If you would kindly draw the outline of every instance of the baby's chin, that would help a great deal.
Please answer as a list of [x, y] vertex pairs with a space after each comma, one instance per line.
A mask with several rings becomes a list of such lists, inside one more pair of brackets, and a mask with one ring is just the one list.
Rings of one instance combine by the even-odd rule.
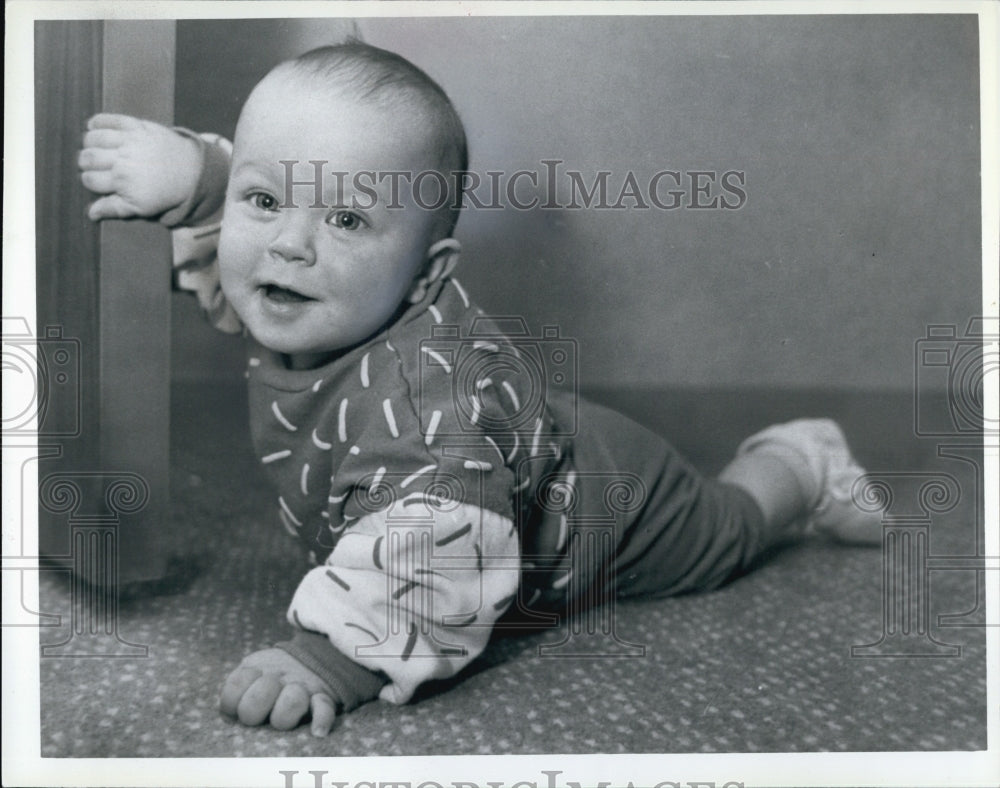
[[304, 302], [294, 299], [276, 306], [257, 292], [233, 305], [243, 324], [259, 345], [286, 358], [287, 366], [292, 369], [308, 369], [320, 366], [373, 339], [385, 326], [372, 326], [361, 320], [346, 320], [327, 304], [310, 299]]
[[277, 331], [271, 326], [254, 326], [252, 322], [244, 321], [251, 335], [258, 344], [275, 354], [282, 356], [287, 367], [291, 369], [310, 369], [322, 366], [342, 355], [347, 346], [312, 345], [304, 343], [297, 337], [288, 338], [287, 331]]

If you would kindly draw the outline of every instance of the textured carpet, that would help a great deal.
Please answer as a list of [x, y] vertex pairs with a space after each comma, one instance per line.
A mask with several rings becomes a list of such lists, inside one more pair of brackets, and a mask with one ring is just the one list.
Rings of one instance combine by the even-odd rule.
[[[304, 727], [288, 733], [246, 728], [219, 717], [216, 700], [221, 680], [243, 655], [288, 635], [283, 613], [301, 571], [300, 551], [273, 519], [273, 500], [253, 460], [245, 427], [245, 399], [230, 389], [179, 388], [175, 394], [172, 467], [173, 528], [200, 571], [165, 594], [139, 594], [120, 600], [117, 630], [120, 639], [149, 647], [146, 658], [43, 658], [41, 666], [41, 753], [43, 757], [269, 756], [434, 754], [972, 750], [986, 746], [985, 646], [982, 627], [938, 627], [938, 614], [959, 614], [977, 607], [976, 572], [967, 570], [933, 571], [929, 596], [932, 637], [961, 647], [961, 655], [949, 658], [852, 658], [850, 646], [876, 642], [882, 634], [882, 551], [803, 542], [770, 555], [756, 571], [713, 593], [619, 605], [614, 618], [618, 640], [645, 647], [642, 658], [540, 656], [538, 646], [563, 641], [568, 626], [530, 633], [502, 633], [467, 672], [403, 708], [375, 702], [340, 720], [329, 738], [316, 741]], [[967, 495], [956, 509], [933, 522], [931, 552], [936, 556], [975, 552], [975, 500]], [[42, 629], [43, 644], [70, 639], [71, 588], [66, 571], [42, 571], [42, 612], [62, 616], [63, 626]], [[75, 645], [86, 649], [88, 638], [76, 636]]]

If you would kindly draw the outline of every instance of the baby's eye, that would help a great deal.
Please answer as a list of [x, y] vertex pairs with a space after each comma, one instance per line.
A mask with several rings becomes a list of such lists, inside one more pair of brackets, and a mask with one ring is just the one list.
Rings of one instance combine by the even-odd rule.
[[265, 211], [273, 211], [277, 209], [278, 203], [276, 199], [271, 195], [265, 192], [255, 192], [250, 195], [250, 200], [254, 207], [258, 208]]
[[345, 230], [352, 231], [356, 230], [363, 226], [364, 220], [357, 214], [352, 211], [346, 210], [339, 210], [332, 212], [327, 221], [334, 226]]

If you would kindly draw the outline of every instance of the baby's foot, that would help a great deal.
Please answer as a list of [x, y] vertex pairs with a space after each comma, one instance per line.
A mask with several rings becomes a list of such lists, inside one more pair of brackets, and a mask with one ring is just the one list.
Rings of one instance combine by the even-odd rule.
[[851, 497], [854, 482], [866, 472], [854, 459], [841, 428], [831, 419], [802, 419], [770, 427], [748, 438], [739, 448], [738, 454], [757, 452], [772, 454], [788, 460], [801, 483], [809, 503], [806, 517], [794, 526], [804, 534], [817, 533], [845, 543], [858, 544], [880, 544], [882, 540], [881, 515], [861, 510]]

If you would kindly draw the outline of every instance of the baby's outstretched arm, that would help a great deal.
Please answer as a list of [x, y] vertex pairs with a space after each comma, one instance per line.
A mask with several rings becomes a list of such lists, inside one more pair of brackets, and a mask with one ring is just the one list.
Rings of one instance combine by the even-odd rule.
[[246, 725], [253, 726], [268, 723], [277, 730], [291, 730], [309, 717], [312, 734], [321, 738], [329, 733], [336, 717], [376, 698], [388, 680], [384, 674], [368, 670], [350, 659], [332, 645], [327, 637], [318, 633], [296, 630], [290, 640], [250, 654], [226, 679], [220, 696], [220, 711]]
[[118, 114], [97, 114], [89, 120], [78, 160], [83, 186], [101, 196], [90, 206], [88, 214], [91, 220], [137, 218], [157, 218], [187, 201], [197, 188], [203, 166], [203, 153], [197, 140], [154, 122]]
[[210, 322], [224, 333], [236, 334], [242, 332], [242, 324], [221, 290], [217, 261], [218, 235], [228, 181], [231, 146], [225, 139], [213, 134], [198, 134], [182, 128], [168, 128], [157, 123], [125, 115], [99, 114], [89, 119], [78, 159], [83, 186], [101, 196], [89, 207], [88, 215], [93, 220], [140, 218], [157, 221], [172, 230], [173, 258], [176, 289], [194, 293]]
[[272, 727], [279, 730], [293, 730], [306, 716], [311, 716], [310, 728], [313, 735], [323, 737], [330, 732], [336, 716], [336, 701], [333, 696], [333, 691], [319, 676], [285, 651], [277, 648], [271, 648], [252, 653], [228, 676], [221, 692], [220, 709], [226, 715], [236, 718], [245, 725], [254, 726], [269, 722]]

